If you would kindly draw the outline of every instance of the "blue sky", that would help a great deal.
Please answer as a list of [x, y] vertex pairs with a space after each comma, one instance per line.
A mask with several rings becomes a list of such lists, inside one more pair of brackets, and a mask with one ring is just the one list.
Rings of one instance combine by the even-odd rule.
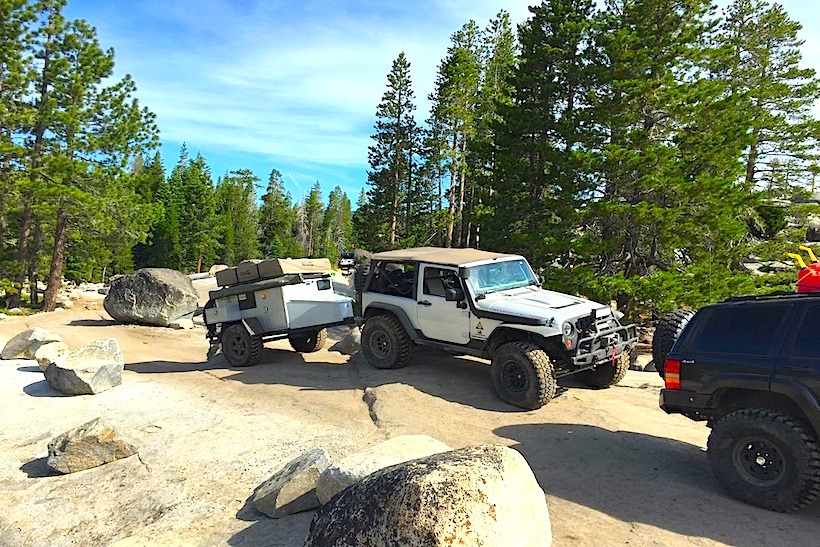
[[[232, 169], [251, 168], [265, 183], [272, 167], [282, 172], [288, 189], [299, 200], [318, 179], [325, 195], [337, 184], [355, 201], [366, 180], [367, 150], [373, 130], [375, 110], [386, 84], [386, 76], [395, 57], [403, 50], [410, 61], [419, 121], [426, 119], [437, 65], [445, 54], [451, 34], [472, 18], [482, 27], [503, 8], [509, 12], [515, 24], [527, 18], [529, 1], [467, 0], [373, 1], [212, 0], [69, 0], [67, 16], [84, 18], [97, 27], [102, 46], [115, 48], [117, 77], [130, 72], [136, 80], [140, 102], [157, 114], [166, 169], [175, 163], [184, 140], [191, 156], [201, 152], [211, 166], [214, 178]], [[804, 23], [804, 64], [820, 70], [820, 13], [814, 0], [785, 0], [781, 2], [792, 18]]]

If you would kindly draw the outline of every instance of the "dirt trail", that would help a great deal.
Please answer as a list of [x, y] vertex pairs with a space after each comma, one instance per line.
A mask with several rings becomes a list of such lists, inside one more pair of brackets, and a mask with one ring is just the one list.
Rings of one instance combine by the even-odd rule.
[[[127, 363], [123, 385], [95, 396], [64, 397], [47, 386], [39, 369], [0, 362], [0, 545], [300, 545], [309, 525], [311, 513], [274, 520], [255, 513], [246, 503], [256, 487], [289, 459], [312, 447], [323, 447], [337, 458], [396, 434], [427, 433], [455, 447], [490, 442], [513, 446], [527, 458], [548, 498], [556, 545], [667, 545], [684, 543], [746, 545], [815, 544], [820, 530], [820, 506], [796, 515], [781, 515], [738, 503], [723, 494], [711, 474], [703, 451], [709, 430], [684, 418], [665, 415], [656, 405], [661, 382], [655, 373], [630, 372], [620, 387], [595, 391], [571, 384], [553, 401], [538, 411], [522, 412], [495, 399], [486, 364], [426, 350], [418, 350], [410, 367], [393, 371], [372, 369], [360, 355], [350, 358], [326, 351], [300, 356], [283, 343], [267, 344], [261, 365], [248, 369], [231, 369], [220, 355], [205, 363], [207, 346], [201, 329], [185, 331], [114, 324], [103, 311], [76, 306], [74, 310], [0, 321], [0, 344], [24, 328], [39, 325], [60, 334], [72, 348], [96, 338], [113, 337], [119, 340]], [[144, 443], [139, 456], [68, 476], [48, 476], [44, 458], [50, 438], [98, 415], [134, 432]]]

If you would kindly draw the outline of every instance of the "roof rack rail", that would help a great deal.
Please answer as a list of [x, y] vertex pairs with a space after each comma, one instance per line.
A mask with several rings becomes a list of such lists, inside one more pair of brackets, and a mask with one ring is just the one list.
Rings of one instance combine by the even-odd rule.
[[732, 297], [726, 299], [722, 302], [736, 302], [775, 299], [805, 298], [820, 297], [820, 292], [808, 293], [804, 293], [780, 291], [775, 292], [763, 295], [755, 295]]

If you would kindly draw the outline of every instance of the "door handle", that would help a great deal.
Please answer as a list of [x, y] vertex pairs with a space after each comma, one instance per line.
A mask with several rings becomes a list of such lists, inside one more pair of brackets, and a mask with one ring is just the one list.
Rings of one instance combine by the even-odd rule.
[[422, 306], [426, 306], [428, 307], [432, 305], [429, 301], [425, 300], [421, 301], [418, 301], [417, 304]]

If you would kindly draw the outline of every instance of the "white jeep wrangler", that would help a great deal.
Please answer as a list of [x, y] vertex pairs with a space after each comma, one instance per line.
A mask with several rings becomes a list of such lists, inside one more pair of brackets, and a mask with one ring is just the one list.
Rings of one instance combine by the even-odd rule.
[[628, 369], [631, 349], [637, 342], [636, 327], [620, 325], [620, 314], [614, 314], [608, 306], [541, 288], [538, 279], [524, 257], [469, 249], [450, 249], [426, 247], [383, 252], [373, 255], [361, 292], [362, 313], [365, 320], [362, 332], [362, 349], [367, 360], [376, 368], [398, 368], [408, 365], [415, 345], [433, 346], [455, 353], [472, 355], [490, 360], [495, 391], [502, 400], [526, 409], [538, 409], [555, 396], [557, 378], [574, 374], [579, 381], [591, 387], [602, 388], [619, 383]]

